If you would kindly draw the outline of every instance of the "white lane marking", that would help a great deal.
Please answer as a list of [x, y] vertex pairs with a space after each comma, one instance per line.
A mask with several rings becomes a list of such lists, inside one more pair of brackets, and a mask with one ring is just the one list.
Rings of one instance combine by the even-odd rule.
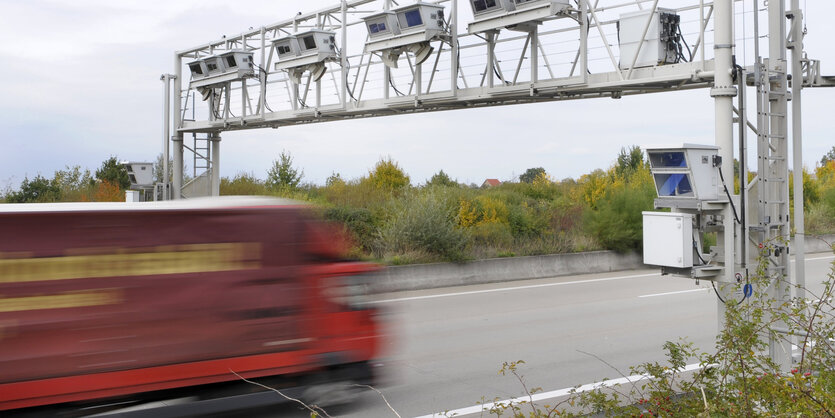
[[378, 304], [418, 300], [431, 299], [447, 297], [479, 294], [500, 292], [521, 290], [539, 288], [560, 286], [601, 282], [621, 280], [658, 276], [660, 276], [660, 273], [652, 273], [650, 274], [634, 275], [595, 279], [544, 284], [523, 286], [509, 287], [500, 288], [475, 291], [470, 291], [422, 296], [399, 298], [365, 302], [365, 304]]
[[[547, 392], [534, 394], [530, 397], [526, 396], [515, 398], [458, 409], [421, 416], [415, 418], [443, 418], [453, 416], [459, 416], [480, 413], [487, 411], [496, 406], [507, 405], [510, 403], [530, 402], [532, 397], [534, 403], [538, 401], [566, 396], [573, 392], [578, 393], [588, 392], [597, 389], [638, 382], [649, 378], [649, 375], [635, 375], [627, 377], [588, 384], [575, 388], [568, 388]], [[691, 364], [684, 367], [683, 372], [687, 372], [701, 369], [701, 364]]]
[[708, 288], [698, 288], [700, 289], [695, 289], [682, 291], [670, 292], [654, 294], [644, 295], [639, 296], [639, 298], [646, 298], [662, 296], [682, 294], [697, 292], [699, 292], [709, 290]]

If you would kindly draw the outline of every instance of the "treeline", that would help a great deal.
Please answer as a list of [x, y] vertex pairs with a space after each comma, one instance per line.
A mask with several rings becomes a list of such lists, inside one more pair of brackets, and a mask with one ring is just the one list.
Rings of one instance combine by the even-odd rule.
[[[334, 173], [323, 186], [303, 183], [303, 171], [293, 166], [291, 155], [283, 152], [269, 170], [264, 181], [252, 174], [242, 173], [232, 178], [222, 178], [221, 195], [255, 194], [276, 195], [314, 203], [328, 220], [338, 223], [354, 241], [354, 256], [381, 260], [393, 264], [534, 255], [607, 249], [619, 251], [640, 250], [642, 240], [642, 211], [652, 210], [656, 194], [648, 165], [640, 148], [632, 147], [620, 151], [614, 164], [607, 170], [598, 169], [577, 179], [554, 180], [541, 168], [529, 168], [517, 181], [507, 182], [495, 187], [478, 187], [459, 184], [441, 170], [424, 184], [413, 186], [407, 173], [392, 159], [382, 159], [362, 178], [347, 180]], [[823, 158], [814, 175], [804, 171], [807, 234], [835, 233], [835, 148]]]
[[[402, 264], [547, 254], [609, 249], [619, 251], [640, 250], [642, 238], [642, 211], [652, 210], [656, 195], [650, 171], [640, 147], [620, 150], [613, 165], [606, 170], [599, 169], [575, 179], [553, 180], [542, 167], [528, 169], [519, 179], [493, 187], [460, 184], [441, 170], [423, 185], [413, 185], [409, 176], [394, 160], [382, 159], [363, 177], [345, 180], [336, 172], [322, 185], [305, 183], [303, 170], [295, 166], [290, 153], [282, 152], [269, 169], [264, 180], [251, 173], [242, 173], [230, 178], [221, 178], [221, 195], [270, 195], [290, 198], [314, 204], [325, 219], [332, 221], [353, 241], [353, 257], [379, 260], [391, 264]], [[94, 174], [77, 166], [57, 171], [52, 178], [39, 176], [24, 179], [19, 190], [7, 190], [2, 197], [6, 202], [122, 201], [129, 183], [126, 172], [112, 156]], [[835, 150], [834, 146], [813, 174], [804, 171], [807, 234], [835, 233]]]
[[37, 203], [60, 202], [116, 202], [125, 200], [125, 191], [130, 185], [129, 177], [125, 168], [119, 165], [117, 158], [113, 156], [104, 161], [101, 166], [94, 174], [88, 169], [83, 169], [77, 165], [72, 167], [68, 166], [55, 172], [51, 179], [38, 174], [32, 179], [25, 177], [18, 190], [5, 190], [0, 200], [9, 203]]

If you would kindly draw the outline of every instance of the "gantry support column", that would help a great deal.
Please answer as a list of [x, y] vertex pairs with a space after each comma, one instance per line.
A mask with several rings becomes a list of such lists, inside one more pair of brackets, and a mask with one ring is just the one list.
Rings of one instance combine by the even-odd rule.
[[[734, 174], [733, 169], [734, 154], [733, 139], [734, 130], [733, 111], [733, 101], [738, 92], [733, 81], [733, 52], [734, 44], [733, 29], [734, 9], [732, 0], [716, 0], [714, 4], [715, 8], [715, 79], [711, 94], [715, 101], [715, 139], [722, 161], [720, 169], [725, 180], [733, 187]], [[720, 293], [724, 293], [723, 299], [729, 300], [728, 294], [721, 283], [731, 283], [735, 281], [735, 232], [737, 227], [732, 207], [729, 203], [722, 212], [722, 232], [718, 234], [717, 243], [720, 250], [719, 259], [725, 269], [717, 279], [720, 284], [717, 287]], [[721, 331], [724, 327], [725, 305], [717, 299], [718, 326]]]
[[171, 198], [175, 200], [182, 198], [183, 176], [183, 134], [178, 130], [182, 125], [181, 114], [182, 116], [181, 106], [182, 82], [182, 57], [175, 53], [174, 65], [175, 69], [173, 104], [173, 116], [175, 133], [172, 138], [173, 148], [173, 169], [171, 194]]
[[794, 282], [797, 286], [795, 296], [801, 299], [806, 299], [805, 260], [805, 225], [803, 188], [802, 131], [802, 92], [804, 75], [802, 70], [803, 46], [803, 13], [800, 7], [800, 0], [791, 0], [791, 42], [788, 47], [792, 50], [792, 124], [794, 192], [794, 211], [795, 243], [793, 251], [795, 258], [795, 269]]
[[216, 197], [220, 195], [220, 148], [221, 138], [219, 134], [215, 133], [210, 135], [211, 149], [211, 196]]

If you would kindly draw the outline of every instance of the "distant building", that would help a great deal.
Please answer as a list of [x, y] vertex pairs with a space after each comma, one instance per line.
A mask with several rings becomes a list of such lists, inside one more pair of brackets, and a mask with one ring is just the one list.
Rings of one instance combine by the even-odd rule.
[[498, 179], [486, 179], [483, 183], [481, 187], [485, 188], [486, 187], [494, 187], [498, 186], [502, 184]]

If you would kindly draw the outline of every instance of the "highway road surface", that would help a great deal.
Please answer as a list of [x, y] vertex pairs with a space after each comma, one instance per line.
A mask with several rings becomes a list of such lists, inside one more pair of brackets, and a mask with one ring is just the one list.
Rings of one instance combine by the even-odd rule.
[[[717, 330], [717, 301], [709, 283], [661, 276], [656, 269], [514, 282], [376, 295], [372, 303], [388, 311], [388, 329], [392, 337], [384, 359], [388, 383], [378, 388], [402, 417], [421, 417], [445, 411], [462, 416], [479, 410], [478, 402], [517, 397], [523, 394], [522, 385], [511, 376], [501, 376], [498, 372], [504, 362], [525, 360], [520, 370], [528, 387], [541, 387], [543, 391], [550, 392], [621, 376], [615, 368], [628, 375], [630, 365], [664, 359], [662, 345], [667, 341], [688, 340], [705, 350], [711, 350]], [[378, 394], [369, 391], [361, 395], [359, 401], [350, 408], [329, 410], [332, 416], [367, 417], [395, 417]], [[819, 289], [835, 258], [830, 254], [807, 255], [807, 282], [811, 290]], [[242, 412], [242, 416], [310, 416], [291, 406], [276, 406], [259, 411]]]

